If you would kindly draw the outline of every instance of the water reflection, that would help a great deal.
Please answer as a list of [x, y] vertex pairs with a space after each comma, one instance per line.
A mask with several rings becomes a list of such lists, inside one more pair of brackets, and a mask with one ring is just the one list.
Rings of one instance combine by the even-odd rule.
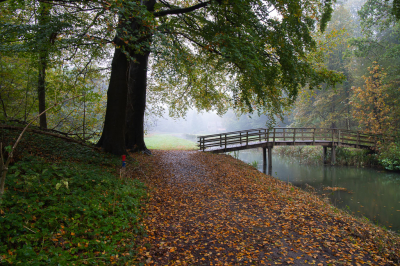
[[[335, 206], [344, 209], [349, 209], [354, 215], [366, 217], [375, 223], [395, 231], [400, 232], [400, 174], [372, 169], [341, 166], [304, 165], [292, 160], [273, 154], [272, 159], [272, 176], [300, 187], [304, 188], [309, 185], [315, 188], [319, 194], [323, 194], [327, 195]], [[253, 149], [239, 152], [239, 159], [247, 163], [258, 162], [258, 169], [263, 172], [262, 153], [262, 149]], [[336, 191], [322, 190], [326, 187], [342, 187], [347, 189], [347, 191]]]

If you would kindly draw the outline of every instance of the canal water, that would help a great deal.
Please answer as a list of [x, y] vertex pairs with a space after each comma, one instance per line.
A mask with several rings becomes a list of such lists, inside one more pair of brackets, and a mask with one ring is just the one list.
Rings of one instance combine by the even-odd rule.
[[[305, 188], [309, 185], [315, 188], [318, 194], [324, 194], [330, 198], [332, 204], [339, 208], [349, 210], [354, 216], [364, 216], [374, 223], [386, 228], [400, 233], [400, 174], [374, 169], [342, 166], [306, 165], [300, 163], [292, 159], [285, 158], [273, 153], [272, 160], [272, 176], [284, 181], [289, 182], [298, 187]], [[238, 158], [247, 163], [258, 162], [258, 170], [262, 171], [262, 149], [241, 150], [238, 154]], [[347, 191], [337, 191], [323, 190], [327, 187], [338, 187], [345, 188]]]

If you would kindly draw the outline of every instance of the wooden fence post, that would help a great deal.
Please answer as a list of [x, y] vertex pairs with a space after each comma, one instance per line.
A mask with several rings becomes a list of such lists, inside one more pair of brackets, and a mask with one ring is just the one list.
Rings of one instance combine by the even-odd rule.
[[222, 134], [220, 134], [220, 147], [222, 147]]
[[227, 134], [225, 134], [225, 149], [226, 151], [227, 143]]
[[315, 145], [315, 136], [316, 128], [314, 128], [313, 133], [313, 145]]
[[246, 133], [246, 147], [248, 147], [248, 130]]
[[204, 144], [203, 145], [203, 153], [205, 149], [205, 137], [201, 138], [203, 139], [202, 143], [200, 138], [200, 143]]
[[273, 135], [273, 147], [275, 144], [276, 130], [276, 128], [274, 128]]
[[295, 145], [295, 138], [296, 132], [296, 128], [294, 128], [293, 135], [293, 145]]
[[259, 142], [261, 142], [261, 130], [259, 130]]
[[242, 143], [242, 133], [240, 131], [240, 146]]

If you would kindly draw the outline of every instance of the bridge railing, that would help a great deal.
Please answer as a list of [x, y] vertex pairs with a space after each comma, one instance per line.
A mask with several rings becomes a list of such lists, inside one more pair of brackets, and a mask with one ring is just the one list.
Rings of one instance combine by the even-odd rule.
[[209, 148], [226, 148], [232, 145], [242, 146], [257, 142], [272, 142], [274, 146], [275, 143], [280, 141], [298, 143], [305, 142], [314, 144], [319, 141], [329, 141], [338, 145], [345, 144], [352, 145], [357, 147], [362, 146], [375, 146], [378, 140], [382, 139], [382, 136], [343, 129], [313, 128], [257, 128], [255, 129], [229, 132], [209, 135], [199, 136], [199, 148], [204, 151]]

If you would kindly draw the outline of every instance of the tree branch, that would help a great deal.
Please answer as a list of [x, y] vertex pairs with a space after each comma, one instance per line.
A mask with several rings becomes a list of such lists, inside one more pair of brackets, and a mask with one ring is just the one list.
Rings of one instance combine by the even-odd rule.
[[205, 7], [210, 4], [210, 0], [206, 2], [200, 3], [196, 5], [186, 8], [182, 8], [166, 10], [155, 12], [154, 15], [156, 17], [160, 17], [173, 14], [181, 14], [188, 13], [201, 8]]

